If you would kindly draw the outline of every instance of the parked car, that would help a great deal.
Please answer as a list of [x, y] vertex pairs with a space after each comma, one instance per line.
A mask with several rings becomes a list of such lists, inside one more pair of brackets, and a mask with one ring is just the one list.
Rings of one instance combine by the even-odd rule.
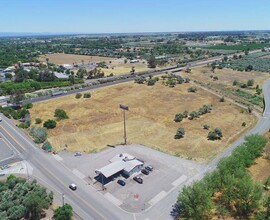
[[5, 165], [4, 165], [0, 168], [3, 170], [10, 168], [11, 167], [7, 164]]
[[74, 191], [77, 189], [77, 186], [73, 183], [69, 185], [69, 188]]
[[144, 183], [143, 182], [143, 179], [141, 177], [137, 176], [132, 179], [134, 180], [140, 184]]
[[149, 175], [149, 171], [145, 169], [142, 169], [141, 172], [146, 175]]
[[153, 167], [150, 165], [146, 166], [145, 169], [149, 171], [153, 171]]
[[2, 119], [0, 116], [0, 121], [1, 123]]
[[125, 186], [126, 185], [125, 181], [120, 179], [116, 182], [120, 185], [123, 186]]
[[76, 156], [82, 156], [82, 153], [81, 152], [77, 152], [73, 155]]

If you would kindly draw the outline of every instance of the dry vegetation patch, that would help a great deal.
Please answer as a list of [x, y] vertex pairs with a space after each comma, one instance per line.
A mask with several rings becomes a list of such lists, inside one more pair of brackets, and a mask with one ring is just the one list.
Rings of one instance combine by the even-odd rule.
[[[67, 112], [69, 119], [58, 122], [57, 127], [49, 132], [49, 140], [55, 149], [60, 150], [67, 144], [70, 151], [82, 151], [89, 152], [98, 151], [104, 148], [109, 144], [118, 144], [122, 142], [123, 138], [123, 113], [119, 108], [119, 104], [124, 104], [129, 105], [130, 109], [127, 113], [127, 129], [128, 143], [138, 143], [173, 154], [195, 159], [202, 162], [210, 160], [215, 155], [223, 150], [246, 130], [253, 126], [256, 121], [255, 116], [245, 113], [240, 113], [240, 108], [228, 102], [221, 103], [217, 97], [199, 88], [196, 93], [187, 93], [190, 84], [177, 85], [174, 89], [162, 85], [160, 80], [155, 86], [149, 86], [132, 83], [127, 83], [98, 89], [91, 91], [92, 95], [92, 99], [75, 99], [75, 95], [63, 97], [35, 104], [31, 110], [32, 120], [42, 117], [43, 121], [53, 117], [54, 111], [57, 107], [63, 109]], [[179, 123], [173, 122], [175, 114], [186, 110], [190, 112], [198, 109], [204, 105], [208, 105], [213, 104], [213, 112], [206, 114], [197, 119], [191, 120], [185, 119]], [[209, 131], [202, 128], [204, 124], [210, 125], [210, 130], [217, 127], [221, 128], [224, 136], [222, 140], [214, 141], [207, 140], [207, 135]], [[174, 140], [174, 136], [178, 127], [184, 127], [186, 132], [185, 137], [179, 140]], [[245, 121], [247, 125], [244, 128], [241, 124]]]
[[71, 54], [59, 53], [56, 53], [52, 54], [48, 54], [39, 56], [38, 60], [45, 62], [47, 57], [48, 58], [50, 63], [59, 64], [69, 64], [78, 63], [82, 63], [82, 59], [86, 65], [86, 63], [99, 62], [113, 60], [114, 58], [109, 57], [93, 56], [81, 55]]

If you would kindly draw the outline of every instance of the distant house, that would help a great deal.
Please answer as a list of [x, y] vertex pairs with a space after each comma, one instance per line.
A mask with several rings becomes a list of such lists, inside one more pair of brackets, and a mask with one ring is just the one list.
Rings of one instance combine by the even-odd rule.
[[135, 60], [130, 60], [130, 63], [138, 63], [140, 61], [137, 59], [133, 59]]
[[54, 72], [55, 77], [57, 77], [59, 79], [67, 79], [70, 77], [68, 75], [64, 73]]
[[111, 181], [112, 180], [117, 176], [121, 174], [124, 176], [129, 177], [133, 175], [135, 173], [140, 172], [142, 168], [144, 163], [140, 160], [137, 159], [137, 158], [126, 153], [122, 153], [117, 155], [110, 160], [111, 163], [106, 166], [102, 167], [102, 168], [95, 171], [97, 175], [95, 179], [102, 183], [104, 185]]

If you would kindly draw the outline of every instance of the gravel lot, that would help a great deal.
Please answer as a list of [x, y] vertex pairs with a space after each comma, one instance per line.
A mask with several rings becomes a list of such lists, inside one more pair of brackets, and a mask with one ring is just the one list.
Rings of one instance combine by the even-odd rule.
[[[172, 190], [178, 187], [205, 167], [204, 165], [188, 160], [173, 156], [139, 145], [134, 144], [132, 145], [111, 147], [101, 152], [93, 154], [83, 154], [80, 156], [75, 157], [74, 154], [70, 153], [64, 151], [60, 153], [55, 158], [69, 168], [74, 174], [83, 179], [89, 184], [96, 188], [97, 191], [103, 194], [105, 198], [109, 200], [116, 205], [129, 212], [139, 212], [149, 207], [162, 199]], [[109, 164], [109, 160], [116, 155], [122, 153], [127, 153], [145, 161], [145, 165], [149, 164], [153, 166], [154, 170], [147, 176], [143, 174], [139, 174], [144, 180], [144, 184], [139, 184], [131, 178], [125, 179], [126, 184], [124, 187], [116, 183], [119, 178], [124, 179], [123, 177], [120, 177], [106, 185], [106, 190], [102, 191], [101, 183], [94, 183], [93, 179], [95, 176], [95, 170], [100, 168]]]

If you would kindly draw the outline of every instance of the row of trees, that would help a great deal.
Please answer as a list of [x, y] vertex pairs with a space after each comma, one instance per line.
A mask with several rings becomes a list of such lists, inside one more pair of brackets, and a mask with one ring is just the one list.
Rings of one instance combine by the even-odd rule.
[[263, 194], [263, 189], [261, 185], [253, 181], [251, 176], [246, 170], [246, 168], [254, 164], [255, 159], [262, 155], [267, 141], [263, 136], [255, 134], [246, 137], [244, 143], [234, 150], [230, 156], [221, 160], [218, 164], [216, 170], [206, 175], [206, 177], [190, 186], [185, 186], [180, 193], [173, 213], [174, 213], [181, 217], [192, 219], [210, 219], [215, 215], [240, 217], [242, 219], [247, 219], [251, 218], [260, 219], [268, 219], [270, 212], [270, 197]]

